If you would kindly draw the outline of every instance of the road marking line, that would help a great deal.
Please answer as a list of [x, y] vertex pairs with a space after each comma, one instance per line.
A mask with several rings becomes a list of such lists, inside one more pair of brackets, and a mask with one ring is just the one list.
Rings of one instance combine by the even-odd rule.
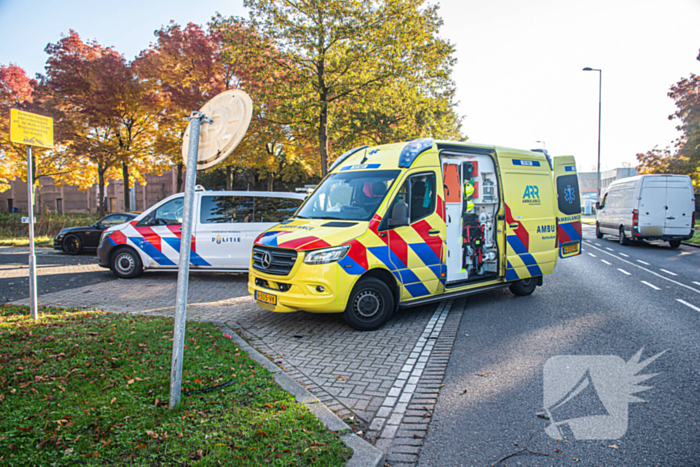
[[650, 266], [651, 264], [641, 260], [636, 260], [639, 262], [645, 265]]
[[625, 257], [629, 257], [629, 255], [623, 253], [619, 253], [620, 255]]
[[615, 251], [611, 248], [607, 247], [605, 248], [610, 251]]
[[595, 245], [600, 247], [601, 245], [597, 243], [594, 242], [594, 246]]
[[605, 260], [601, 260], [602, 262], [608, 265], [612, 265], [613, 264]]
[[627, 275], [631, 275], [632, 274], [622, 269], [618, 268], [619, 271]]
[[680, 299], [675, 299], [679, 302], [699, 312], [700, 312], [700, 307], [695, 306], [685, 301]]
[[671, 275], [673, 276], [677, 276], [677, 274], [667, 270], [663, 269], [660, 268], [661, 271]]
[[655, 290], [660, 290], [662, 289], [646, 281], [640, 281], [644, 284], [654, 289]]
[[695, 284], [698, 285], [700, 285], [700, 282], [695, 281], [691, 281]]
[[638, 265], [630, 261], [621, 258], [611, 253], [609, 253], [601, 249], [592, 247], [603, 253], [607, 254], [616, 259], [623, 262], [635, 267], [643, 270], [664, 280], [668, 281], [697, 293], [700, 294], [700, 289], [695, 288], [672, 279], [668, 277], [646, 268]]
[[597, 257], [597, 256], [591, 253], [589, 253], [587, 254], [593, 257]]

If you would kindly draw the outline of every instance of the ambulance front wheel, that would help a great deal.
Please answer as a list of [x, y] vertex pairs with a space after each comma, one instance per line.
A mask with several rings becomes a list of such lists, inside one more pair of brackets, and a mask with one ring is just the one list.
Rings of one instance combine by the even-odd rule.
[[389, 320], [394, 310], [394, 298], [392, 292], [386, 284], [378, 279], [369, 277], [360, 280], [354, 288], [344, 312], [344, 317], [347, 323], [353, 328], [360, 331], [366, 331], [375, 330], [379, 328]]
[[135, 278], [139, 276], [143, 273], [143, 269], [142, 262], [139, 255], [132, 249], [128, 247], [121, 247], [112, 254], [110, 265], [112, 271], [115, 276], [126, 279]]
[[537, 278], [532, 278], [532, 277], [517, 281], [512, 283], [510, 287], [510, 291], [515, 295], [520, 296], [525, 296], [529, 295], [533, 293], [537, 285]]
[[596, 234], [596, 238], [601, 239], [603, 238], [603, 234], [600, 230], [600, 227], [598, 222], [596, 222], [596, 228], [595, 232]]

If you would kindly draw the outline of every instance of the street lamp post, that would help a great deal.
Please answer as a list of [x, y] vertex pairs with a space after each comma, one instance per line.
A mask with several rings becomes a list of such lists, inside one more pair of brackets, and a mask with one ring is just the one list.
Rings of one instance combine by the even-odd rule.
[[541, 143], [543, 145], [543, 149], [546, 149], [545, 142], [546, 141], [538, 141], [540, 140], [536, 141], [536, 143]]
[[601, 200], [601, 184], [600, 161], [600, 152], [601, 130], [601, 108], [602, 86], [602, 70], [589, 67], [584, 67], [583, 71], [599, 71], [599, 106], [598, 145], [598, 152], [597, 175], [597, 201], [600, 202]]

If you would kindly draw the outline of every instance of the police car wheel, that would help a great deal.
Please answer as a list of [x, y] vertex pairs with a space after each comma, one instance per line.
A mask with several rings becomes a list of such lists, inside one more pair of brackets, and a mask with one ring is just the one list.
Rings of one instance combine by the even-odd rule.
[[140, 276], [143, 272], [142, 262], [138, 254], [130, 248], [121, 248], [113, 253], [111, 263], [111, 269], [114, 275], [120, 278], [134, 278]]
[[510, 287], [510, 291], [515, 295], [520, 296], [525, 296], [529, 295], [533, 293], [537, 285], [537, 278], [527, 278], [512, 283]]
[[81, 240], [77, 236], [73, 235], [69, 235], [63, 240], [62, 247], [64, 252], [71, 255], [76, 255], [82, 252], [83, 246]]
[[600, 231], [600, 227], [598, 222], [596, 222], [596, 238], [601, 239], [602, 239], [604, 234]]
[[353, 328], [357, 330], [364, 331], [375, 330], [382, 326], [391, 317], [394, 307], [394, 298], [388, 286], [383, 282], [374, 278], [366, 278], [360, 280], [356, 285], [349, 299], [344, 315], [346, 322]]

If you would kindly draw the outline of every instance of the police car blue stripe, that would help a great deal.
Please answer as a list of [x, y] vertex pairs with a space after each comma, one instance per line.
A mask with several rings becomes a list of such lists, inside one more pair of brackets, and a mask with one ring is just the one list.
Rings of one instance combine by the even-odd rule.
[[[211, 264], [204, 260], [201, 256], [196, 253], [196, 251], [190, 250], [190, 262], [192, 265], [205, 266], [211, 266]], [[179, 253], [181, 247], [181, 243], [180, 239], [173, 237], [162, 237], [162, 241], [163, 240], [175, 250]], [[172, 261], [168, 260], [173, 265]]]
[[[147, 240], [145, 238], [139, 237], [131, 238], [130, 236], [129, 240], [130, 240], [149, 256], [158, 264], [164, 266], [175, 266], [175, 263], [167, 257], [159, 250]], [[179, 239], [174, 238], [177, 242], [178, 246], [175, 250], [179, 252]], [[170, 240], [167, 237], [162, 240]]]

